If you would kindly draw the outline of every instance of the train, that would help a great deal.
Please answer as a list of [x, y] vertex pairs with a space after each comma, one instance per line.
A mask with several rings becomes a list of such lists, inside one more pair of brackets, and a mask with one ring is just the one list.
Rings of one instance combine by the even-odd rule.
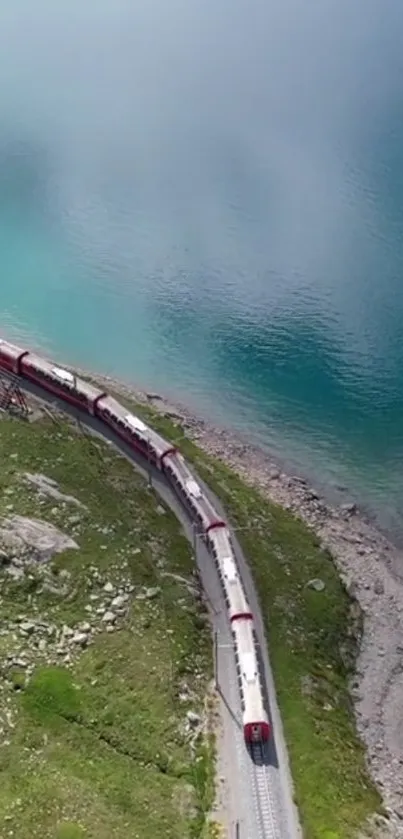
[[194, 523], [197, 532], [204, 541], [216, 567], [223, 593], [233, 640], [236, 667], [242, 710], [242, 722], [245, 741], [250, 744], [267, 742], [271, 733], [258, 657], [253, 615], [238, 568], [229, 528], [190, 469], [180, 451], [106, 392], [72, 373], [32, 352], [23, 349], [5, 340], [0, 339], [0, 371], [31, 383], [82, 412], [87, 413], [107, 426], [135, 452], [164, 474], [165, 478]]

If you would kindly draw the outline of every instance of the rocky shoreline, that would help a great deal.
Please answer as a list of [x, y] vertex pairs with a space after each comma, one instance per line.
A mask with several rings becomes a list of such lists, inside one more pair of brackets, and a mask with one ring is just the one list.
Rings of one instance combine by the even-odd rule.
[[198, 444], [205, 452], [221, 459], [238, 473], [246, 483], [259, 488], [268, 499], [297, 515], [315, 532], [321, 543], [331, 554], [349, 594], [359, 604], [363, 617], [363, 635], [358, 656], [356, 673], [351, 685], [358, 730], [366, 747], [370, 772], [382, 795], [394, 836], [403, 838], [403, 551], [399, 549], [369, 521], [365, 520], [353, 502], [332, 507], [303, 477], [286, 475], [274, 459], [264, 451], [243, 441], [239, 435], [195, 417], [185, 406], [169, 402], [157, 393], [146, 393], [110, 377], [96, 377], [108, 388], [149, 405], [182, 425], [187, 436]]

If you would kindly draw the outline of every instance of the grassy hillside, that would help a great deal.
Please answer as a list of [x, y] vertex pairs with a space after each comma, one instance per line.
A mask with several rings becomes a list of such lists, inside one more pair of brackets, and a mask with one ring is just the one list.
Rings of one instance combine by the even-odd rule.
[[[130, 837], [175, 839], [199, 836], [212, 797], [213, 763], [210, 739], [203, 731], [208, 723], [206, 696], [211, 670], [211, 638], [204, 611], [195, 598], [194, 565], [190, 549], [175, 520], [122, 457], [105, 444], [86, 441], [66, 421], [56, 426], [49, 418], [29, 423], [1, 418], [0, 431], [0, 836], [24, 839], [124, 839]], [[78, 544], [43, 562], [47, 544], [31, 547], [16, 535], [14, 515], [50, 522]], [[40, 493], [24, 475], [40, 473], [57, 482], [57, 488], [71, 499], [52, 498], [46, 490]]]

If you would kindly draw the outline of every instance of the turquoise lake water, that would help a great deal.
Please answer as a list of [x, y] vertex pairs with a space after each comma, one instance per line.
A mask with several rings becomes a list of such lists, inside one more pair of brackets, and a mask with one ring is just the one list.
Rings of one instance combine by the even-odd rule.
[[352, 496], [369, 505], [385, 526], [403, 533], [403, 27], [402, 0], [342, 0], [308, 4], [295, 0], [231, 0], [176, 0], [172, 3], [118, 0], [90, 3], [19, 0], [0, 12], [0, 331], [64, 358], [113, 373], [180, 398], [208, 417], [241, 429], [322, 483], [347, 486]]

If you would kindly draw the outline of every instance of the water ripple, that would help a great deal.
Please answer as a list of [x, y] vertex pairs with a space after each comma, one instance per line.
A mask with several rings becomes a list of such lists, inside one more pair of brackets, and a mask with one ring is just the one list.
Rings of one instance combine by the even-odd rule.
[[400, 0], [390, 0], [386, 16], [380, 0], [370, 0], [365, 17], [358, 2], [329, 0], [309, 7], [296, 1], [245, 4], [240, 0], [185, 4], [179, 0], [169, 7], [102, 0], [95, 11], [61, 0], [55, 15], [45, 0], [32, 5], [23, 0], [2, 13], [0, 99], [0, 247], [2, 275], [0, 327], [25, 343], [34, 342], [59, 355], [120, 374], [180, 396], [214, 418], [231, 423], [325, 482], [344, 484], [366, 500], [394, 527], [403, 527], [403, 125], [401, 115], [403, 64], [401, 41], [403, 14]]

